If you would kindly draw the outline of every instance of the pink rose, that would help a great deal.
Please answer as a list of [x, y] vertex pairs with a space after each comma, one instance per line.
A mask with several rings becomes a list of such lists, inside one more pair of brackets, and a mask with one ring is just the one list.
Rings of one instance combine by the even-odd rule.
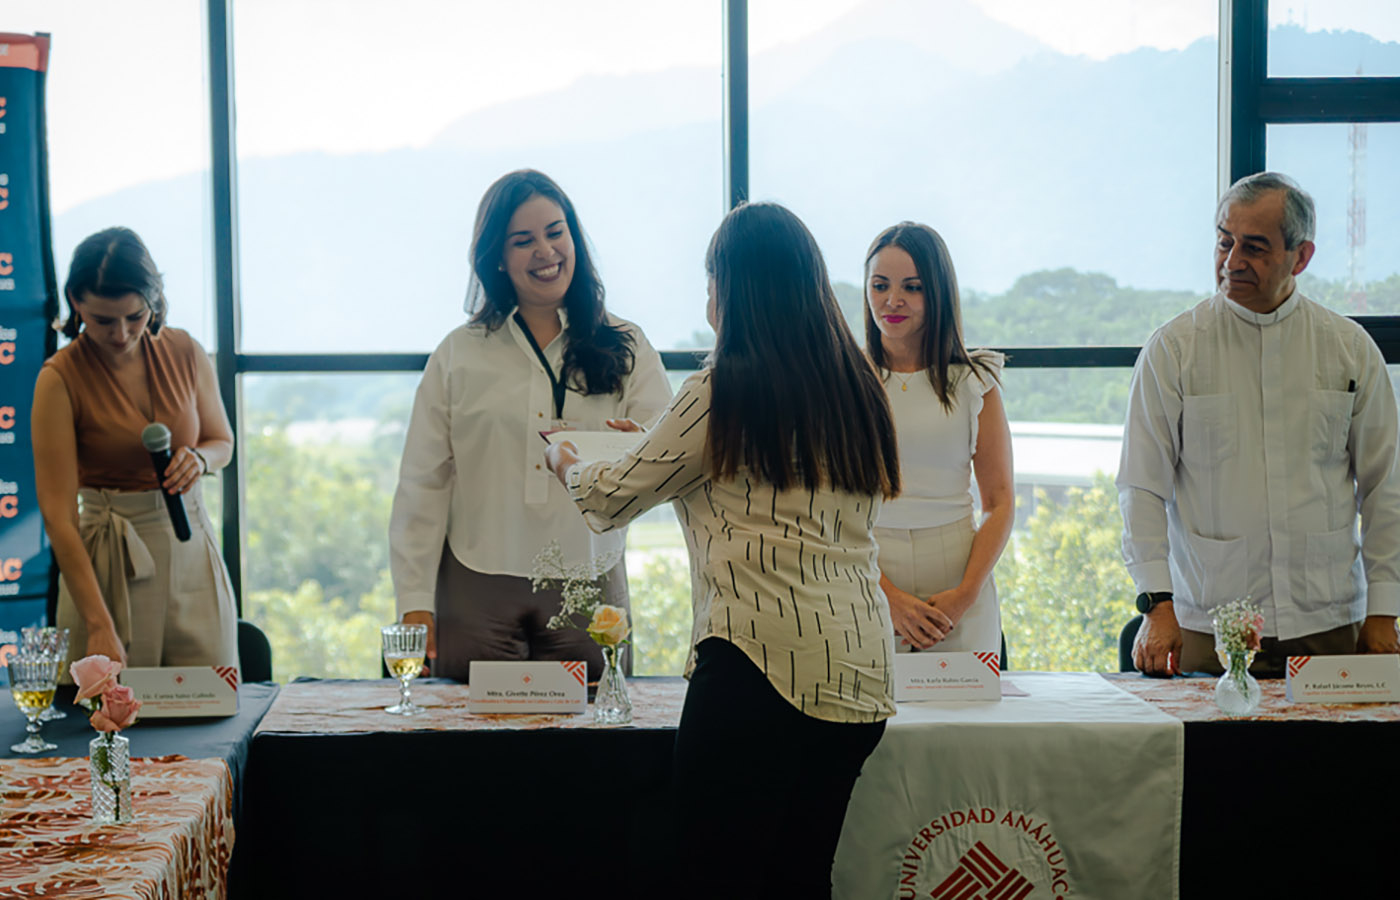
[[129, 686], [113, 686], [102, 696], [102, 707], [91, 715], [90, 722], [97, 731], [102, 732], [114, 731], [126, 728], [133, 724], [142, 705], [135, 697], [134, 692]]
[[1264, 617], [1261, 613], [1257, 613], [1253, 618], [1247, 637], [1247, 649], [1256, 651], [1261, 649], [1261, 643], [1262, 629], [1264, 625]]
[[88, 656], [70, 664], [70, 672], [79, 689], [74, 700], [80, 702], [103, 693], [115, 683], [116, 678], [122, 667], [121, 663], [110, 659], [104, 655], [99, 654]]

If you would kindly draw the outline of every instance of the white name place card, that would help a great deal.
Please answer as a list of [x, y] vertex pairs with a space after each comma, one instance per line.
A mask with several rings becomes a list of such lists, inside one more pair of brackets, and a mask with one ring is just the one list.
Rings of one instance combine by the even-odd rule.
[[123, 669], [118, 680], [132, 689], [136, 697], [142, 704], [138, 719], [173, 717], [215, 717], [236, 715], [238, 708], [239, 669], [233, 666], [197, 667], [140, 667]]
[[1288, 700], [1297, 703], [1339, 703], [1400, 702], [1400, 656], [1389, 654], [1358, 654], [1327, 656], [1290, 656], [1287, 661], [1286, 694]]
[[581, 661], [491, 662], [471, 661], [469, 672], [468, 712], [472, 714], [581, 714], [587, 711], [586, 663]]
[[894, 693], [896, 702], [915, 701], [1000, 701], [1002, 694], [1000, 683], [999, 656], [998, 652], [912, 652], [895, 654]]

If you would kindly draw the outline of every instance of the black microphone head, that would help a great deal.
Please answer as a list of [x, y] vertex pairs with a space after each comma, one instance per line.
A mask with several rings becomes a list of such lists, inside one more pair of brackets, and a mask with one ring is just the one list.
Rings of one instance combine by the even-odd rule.
[[171, 445], [171, 433], [168, 427], [160, 423], [152, 423], [143, 429], [141, 436], [142, 443], [146, 450], [153, 453], [169, 450]]

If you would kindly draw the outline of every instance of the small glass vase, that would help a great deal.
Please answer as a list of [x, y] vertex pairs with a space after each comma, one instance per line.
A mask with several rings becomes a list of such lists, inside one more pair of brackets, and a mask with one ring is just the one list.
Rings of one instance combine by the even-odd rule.
[[91, 778], [91, 797], [92, 821], [97, 825], [129, 823], [134, 819], [130, 778], [130, 754], [129, 739], [114, 733], [104, 733], [90, 740], [89, 766]]
[[1226, 714], [1237, 716], [1247, 715], [1257, 709], [1261, 700], [1261, 689], [1257, 681], [1248, 670], [1255, 656], [1255, 651], [1226, 651], [1217, 647], [1217, 655], [1225, 671], [1218, 681], [1214, 692], [1217, 705]]
[[602, 649], [605, 665], [599, 681], [593, 707], [593, 722], [599, 725], [624, 725], [632, 722], [632, 704], [629, 697], [625, 678], [621, 668], [624, 649], [623, 645], [611, 646], [603, 644]]

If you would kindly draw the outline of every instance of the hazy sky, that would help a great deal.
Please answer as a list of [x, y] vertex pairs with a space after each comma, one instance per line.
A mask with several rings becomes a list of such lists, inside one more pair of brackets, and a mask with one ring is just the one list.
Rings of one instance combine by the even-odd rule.
[[[426, 144], [449, 123], [474, 110], [561, 87], [584, 75], [658, 70], [675, 66], [718, 66], [721, 43], [720, 0], [541, 0], [522, 6], [475, 0], [235, 0], [239, 153], [246, 158], [312, 150], [346, 153]], [[208, 168], [203, 4], [187, 0], [5, 0], [0, 30], [25, 32], [45, 30], [54, 34], [48, 102], [53, 209], [57, 212], [122, 187]], [[866, 3], [910, 6], [910, 17], [969, 4], [1063, 52], [1101, 58], [1140, 47], [1179, 48], [1216, 31], [1218, 12], [1214, 0], [750, 0], [751, 52], [758, 54], [816, 33]], [[1385, 40], [1400, 40], [1400, 2], [1390, 0], [1274, 0], [1270, 20], [1304, 24], [1311, 29], [1357, 27]]]

